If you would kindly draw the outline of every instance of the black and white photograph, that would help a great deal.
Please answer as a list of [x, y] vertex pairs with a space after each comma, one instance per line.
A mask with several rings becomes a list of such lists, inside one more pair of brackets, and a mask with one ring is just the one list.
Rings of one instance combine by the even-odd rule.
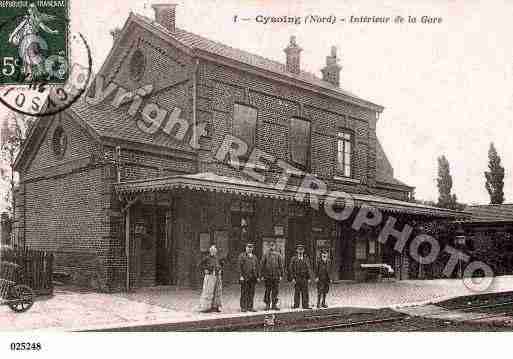
[[[0, 0], [0, 332], [7, 334], [0, 348], [13, 357], [22, 352], [49, 352], [58, 345], [49, 337], [35, 337], [53, 332], [62, 341], [83, 339], [94, 348], [96, 335], [106, 332], [128, 348], [158, 334], [179, 341], [176, 333], [192, 333], [188, 348], [214, 337], [251, 342], [255, 355], [266, 352], [252, 338], [264, 343], [271, 332], [294, 343], [306, 342], [317, 358], [337, 355], [333, 346], [337, 339], [349, 346], [356, 332], [370, 344], [379, 332], [385, 339], [416, 331], [418, 343], [434, 333], [464, 333], [470, 345], [472, 333], [513, 333], [513, 172], [513, 1], [445, 1], [169, 0], [90, 1], [68, 0]], [[223, 348], [204, 344], [207, 353]]]

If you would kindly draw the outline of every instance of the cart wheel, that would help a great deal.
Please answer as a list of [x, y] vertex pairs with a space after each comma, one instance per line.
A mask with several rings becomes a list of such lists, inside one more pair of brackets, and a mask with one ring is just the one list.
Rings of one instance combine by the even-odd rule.
[[24, 285], [16, 285], [13, 290], [13, 301], [8, 304], [11, 309], [15, 312], [19, 313], [24, 312], [30, 309], [34, 302], [34, 293], [32, 289], [28, 286]]

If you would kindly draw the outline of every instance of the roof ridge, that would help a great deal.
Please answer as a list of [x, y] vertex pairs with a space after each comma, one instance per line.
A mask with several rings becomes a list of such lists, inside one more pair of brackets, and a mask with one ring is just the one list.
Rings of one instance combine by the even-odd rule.
[[[136, 18], [164, 33], [172, 39], [191, 49], [195, 49], [200, 50], [233, 60], [257, 68], [262, 69], [285, 76], [295, 80], [305, 82], [342, 95], [350, 97], [358, 105], [382, 110], [383, 107], [352, 92], [326, 81], [312, 72], [308, 71], [302, 70], [297, 74], [288, 72], [284, 63], [263, 56], [249, 51], [234, 47], [213, 39], [177, 27], [175, 32], [171, 32], [154, 20], [144, 15], [132, 12], [131, 14]], [[231, 52], [231, 54], [223, 54], [216, 51], [216, 47], [222, 49], [226, 52]], [[203, 41], [203, 47], [200, 45]]]
[[[283, 66], [284, 69], [286, 69], [286, 64], [277, 60], [272, 59], [240, 48], [229, 45], [220, 41], [209, 38], [203, 35], [198, 34], [194, 32], [189, 31], [179, 27], [176, 27], [175, 29], [184, 33], [192, 35], [200, 38], [206, 41], [211, 42], [229, 48], [233, 50], [242, 52], [255, 57], [271, 62], [273, 62], [277, 65]], [[174, 34], [157, 22], [150, 18], [144, 15], [134, 13], [135, 15], [143, 18], [148, 21], [150, 21], [153, 25], [158, 27], [174, 38], [175, 38]], [[326, 81], [312, 72], [300, 69], [300, 73], [314, 77], [318, 80], [323, 81], [328, 84], [330, 83]], [[292, 72], [291, 75], [295, 75]]]
[[[206, 41], [212, 42], [217, 44], [231, 49], [237, 51], [242, 52], [255, 57], [271, 62], [273, 62], [277, 65], [279, 65], [286, 69], [286, 64], [277, 60], [272, 59], [240, 48], [235, 47], [219, 41], [211, 39], [199, 34], [177, 27], [176, 29], [183, 32], [200, 38]], [[300, 69], [300, 73], [314, 77], [318, 80], [323, 81], [328, 84], [330, 83], [326, 81], [312, 72]], [[172, 37], [173, 33], [169, 32], [168, 30], [164, 28]], [[154, 23], [161, 27], [163, 27], [159, 23]], [[295, 75], [292, 72], [291, 75]]]

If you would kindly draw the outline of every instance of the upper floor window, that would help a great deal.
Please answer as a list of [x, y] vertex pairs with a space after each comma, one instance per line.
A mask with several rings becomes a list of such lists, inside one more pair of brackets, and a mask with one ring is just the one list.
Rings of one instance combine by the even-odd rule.
[[311, 125], [309, 121], [303, 119], [295, 118], [291, 118], [290, 123], [290, 145], [291, 159], [294, 163], [299, 165], [305, 168], [309, 167], [310, 143], [311, 133]]
[[58, 126], [54, 131], [53, 133], [52, 142], [52, 148], [54, 153], [58, 158], [62, 158], [63, 157], [66, 150], [67, 144], [67, 138], [66, 134], [63, 129], [62, 126]]
[[337, 171], [347, 178], [352, 176], [351, 166], [352, 160], [352, 145], [353, 139], [351, 133], [344, 131], [339, 131], [337, 134]]
[[146, 67], [146, 59], [144, 54], [140, 49], [136, 49], [132, 56], [129, 63], [129, 69], [130, 77], [135, 81], [136, 81], [140, 80], [145, 71]]
[[252, 147], [254, 147], [255, 143], [256, 131], [257, 114], [257, 110], [253, 107], [241, 104], [235, 103], [233, 111], [233, 135], [238, 138], [245, 142], [248, 146], [248, 152], [250, 152]]

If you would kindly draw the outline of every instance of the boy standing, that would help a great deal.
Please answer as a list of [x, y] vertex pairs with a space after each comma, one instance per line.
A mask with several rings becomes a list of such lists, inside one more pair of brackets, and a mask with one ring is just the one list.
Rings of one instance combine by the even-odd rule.
[[317, 287], [317, 308], [327, 308], [326, 299], [326, 294], [328, 293], [331, 280], [329, 274], [330, 265], [328, 259], [328, 253], [327, 249], [321, 249], [321, 257], [316, 266], [316, 271], [315, 271]]

